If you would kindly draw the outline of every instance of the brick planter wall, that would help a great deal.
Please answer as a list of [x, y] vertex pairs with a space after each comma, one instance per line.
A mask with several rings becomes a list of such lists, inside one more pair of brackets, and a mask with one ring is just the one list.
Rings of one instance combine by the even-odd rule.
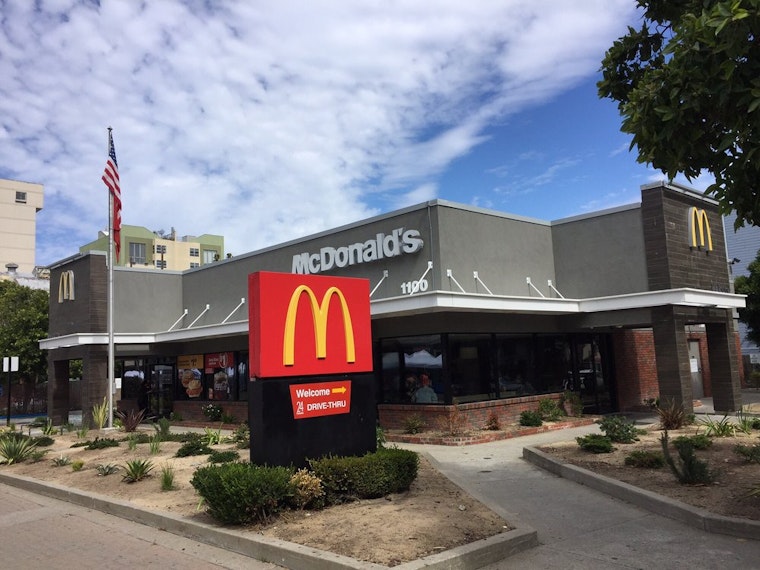
[[539, 401], [546, 398], [559, 401], [561, 394], [555, 393], [469, 403], [453, 405], [378, 404], [378, 417], [381, 428], [388, 430], [404, 430], [406, 417], [415, 416], [421, 417], [428, 429], [434, 429], [441, 425], [446, 425], [450, 422], [461, 422], [461, 428], [468, 430], [480, 430], [485, 427], [491, 414], [496, 414], [499, 423], [504, 425], [517, 422], [521, 412], [529, 410], [537, 410]]

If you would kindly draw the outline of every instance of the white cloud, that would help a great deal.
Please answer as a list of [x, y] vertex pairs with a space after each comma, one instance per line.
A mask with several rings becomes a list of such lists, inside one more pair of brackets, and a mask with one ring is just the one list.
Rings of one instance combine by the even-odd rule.
[[77, 252], [77, 247], [94, 239], [107, 220], [107, 197], [100, 179], [106, 156], [106, 127], [112, 125], [122, 181], [124, 223], [157, 229], [175, 226], [179, 234], [215, 233], [225, 235], [227, 250], [235, 254], [352, 221], [392, 207], [436, 197], [439, 177], [455, 160], [472, 152], [484, 139], [486, 126], [562, 92], [597, 70], [603, 51], [631, 19], [634, 8], [628, 0], [597, 0], [578, 3], [550, 0], [406, 2], [266, 2], [247, 0], [213, 3], [189, 0], [138, 3], [127, 0], [7, 3], [0, 27], [0, 176], [45, 184], [45, 208], [39, 215], [38, 263], [48, 263]]

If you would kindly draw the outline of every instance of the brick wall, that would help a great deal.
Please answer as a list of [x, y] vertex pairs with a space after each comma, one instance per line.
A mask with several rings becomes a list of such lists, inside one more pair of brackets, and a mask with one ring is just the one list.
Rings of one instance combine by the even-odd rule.
[[654, 339], [651, 329], [626, 329], [613, 332], [613, 345], [619, 409], [623, 411], [640, 410], [645, 406], [644, 401], [659, 397], [659, 389], [655, 353]]
[[517, 423], [521, 412], [529, 410], [537, 410], [539, 401], [548, 398], [559, 401], [561, 394], [545, 394], [522, 397], [461, 404], [454, 406], [399, 404], [379, 404], [378, 409], [378, 417], [381, 428], [388, 430], [399, 430], [404, 429], [406, 418], [415, 415], [423, 419], [428, 429], [437, 428], [441, 425], [455, 420], [455, 414], [461, 418], [462, 428], [470, 430], [479, 430], [485, 427], [491, 415], [495, 414], [500, 424], [505, 425]]

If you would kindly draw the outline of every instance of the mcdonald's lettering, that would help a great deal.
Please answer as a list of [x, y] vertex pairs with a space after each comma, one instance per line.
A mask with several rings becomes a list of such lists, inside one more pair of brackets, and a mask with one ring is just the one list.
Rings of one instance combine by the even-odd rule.
[[259, 378], [369, 372], [372, 368], [372, 350], [369, 299], [369, 282], [365, 279], [343, 278], [327, 276], [258, 272], [249, 276], [249, 331], [251, 374]]
[[304, 292], [310, 302], [315, 338], [315, 356], [319, 359], [326, 359], [326, 342], [329, 306], [333, 297], [337, 297], [341, 305], [343, 323], [345, 339], [346, 363], [355, 363], [355, 347], [351, 315], [344, 296], [340, 289], [334, 286], [329, 288], [319, 304], [316, 296], [310, 287], [301, 284], [293, 293], [289, 302], [285, 324], [283, 347], [283, 365], [288, 366], [294, 365], [294, 350], [296, 321], [298, 306]]
[[62, 304], [64, 300], [75, 300], [74, 279], [74, 273], [72, 270], [62, 271], [59, 279], [58, 302]]
[[713, 251], [711, 232], [707, 212], [703, 209], [692, 206], [688, 210], [688, 221], [689, 243], [691, 248], [705, 249], [707, 251]]

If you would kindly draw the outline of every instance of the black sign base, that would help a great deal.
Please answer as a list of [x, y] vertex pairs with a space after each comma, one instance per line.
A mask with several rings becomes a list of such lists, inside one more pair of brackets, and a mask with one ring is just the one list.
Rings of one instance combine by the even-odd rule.
[[[249, 423], [251, 436], [250, 462], [261, 465], [307, 467], [309, 459], [314, 459], [329, 455], [338, 456], [362, 455], [376, 450], [376, 416], [375, 383], [373, 374], [317, 377], [258, 379], [249, 383]], [[351, 380], [350, 413], [295, 419], [291, 402], [290, 385], [324, 382], [341, 381]]]

